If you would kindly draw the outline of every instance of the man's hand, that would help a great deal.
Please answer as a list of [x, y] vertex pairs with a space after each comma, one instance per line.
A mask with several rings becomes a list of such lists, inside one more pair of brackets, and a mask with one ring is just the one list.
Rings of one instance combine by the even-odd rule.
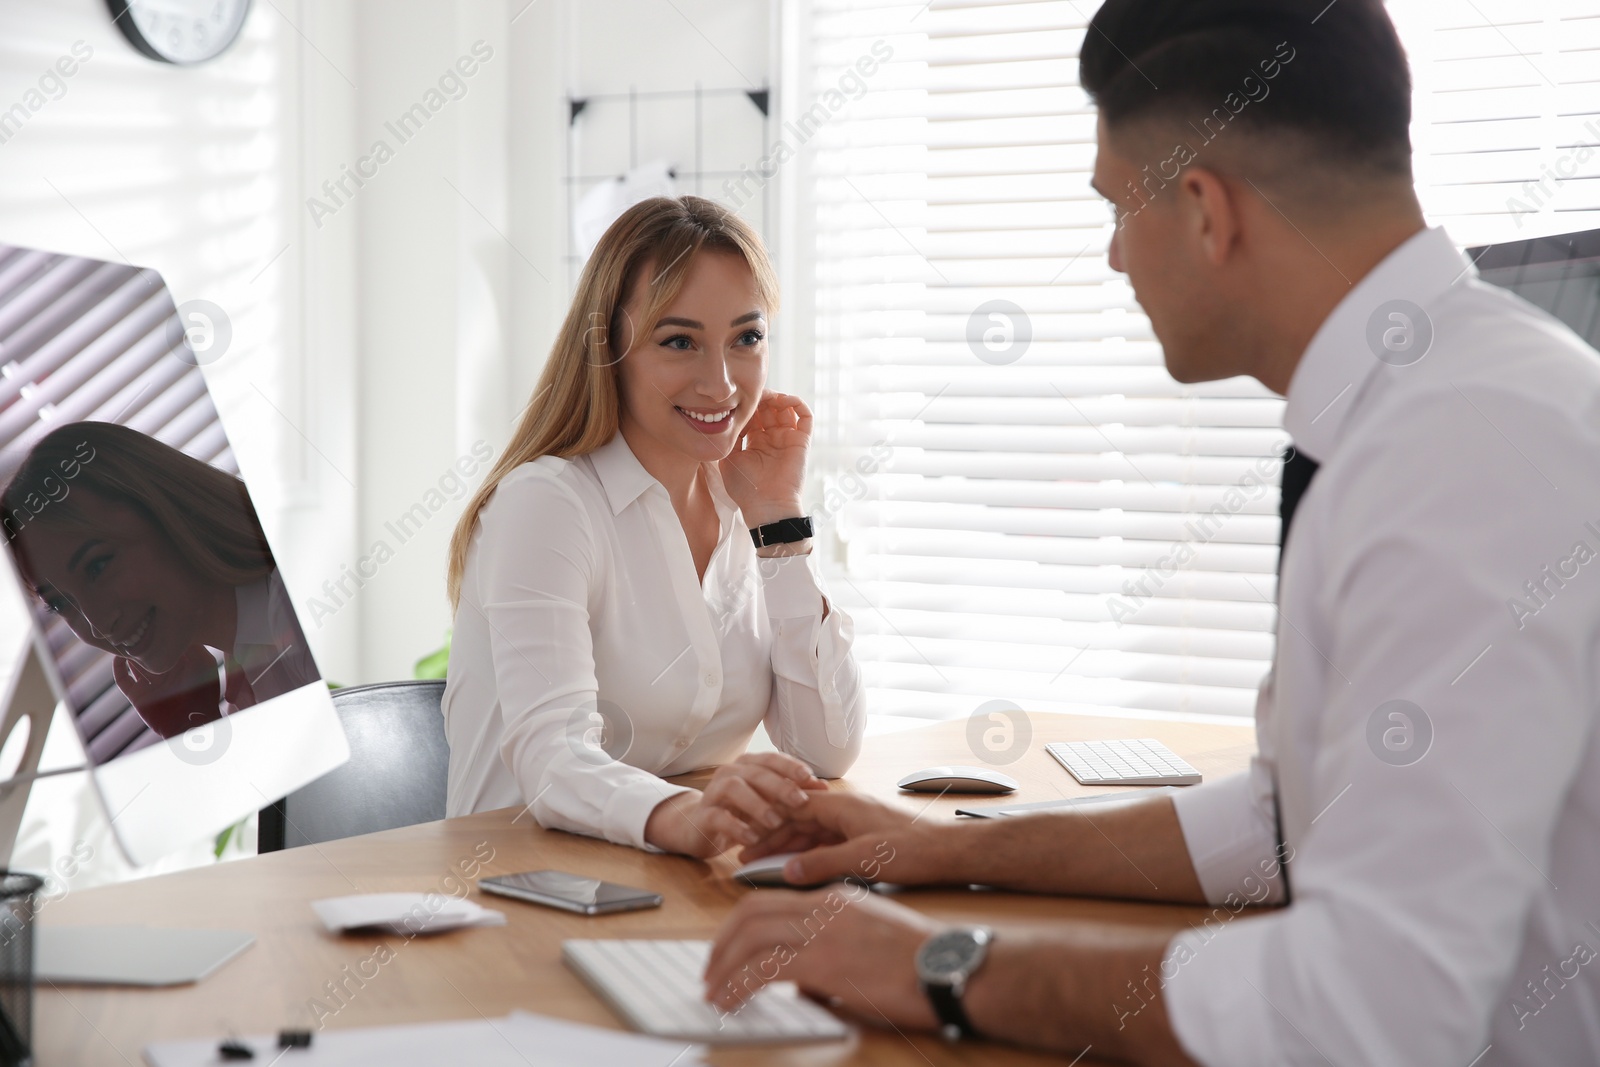
[[[1098, 1058], [1163, 1067], [1195, 1067], [1172, 1031], [1161, 987], [1150, 979], [1160, 972], [1169, 940], [1182, 924], [1158, 921], [1125, 927], [1098, 921], [1067, 922], [1025, 931], [1002, 931], [968, 984], [962, 1001], [974, 1028], [984, 1037], [1053, 1050], [1080, 1058], [1091, 1047]], [[867, 1021], [902, 1031], [935, 1029], [939, 1022], [915, 974], [915, 954], [942, 925], [904, 906], [873, 895], [862, 885], [841, 884], [807, 893], [776, 890], [754, 890], [736, 906], [716, 936], [704, 976], [706, 1001], [730, 1012], [771, 981], [792, 981], [807, 993]]]
[[680, 794], [656, 806], [647, 821], [644, 836], [649, 843], [664, 850], [703, 858], [716, 855], [738, 844], [750, 845], [781, 827], [809, 802], [808, 797], [827, 790], [827, 785], [796, 758], [780, 753], [745, 754], [717, 769], [701, 794]]
[[742, 862], [782, 852], [802, 852], [784, 867], [784, 878], [794, 885], [813, 885], [849, 876], [904, 885], [983, 885], [1041, 893], [1198, 903], [1205, 902], [1171, 799], [1163, 794], [1131, 798], [1125, 802], [1005, 818], [950, 822], [919, 816], [863, 796], [840, 791], [816, 795], [781, 827], [741, 851]]
[[741, 863], [783, 852], [803, 852], [786, 863], [783, 876], [794, 885], [812, 885], [848, 877], [907, 885], [959, 881], [959, 870], [954, 866], [950, 838], [960, 830], [948, 824], [921, 820], [901, 809], [858, 794], [833, 792], [812, 797], [804, 807], [794, 811], [783, 825], [740, 852]]
[[718, 933], [705, 971], [706, 999], [724, 1011], [732, 1011], [770, 981], [794, 981], [805, 991], [866, 1020], [900, 1028], [933, 1029], [938, 1021], [916, 977], [915, 956], [920, 946], [940, 927], [915, 911], [877, 897], [863, 886], [840, 885], [807, 893], [765, 890], [749, 894], [736, 906]]

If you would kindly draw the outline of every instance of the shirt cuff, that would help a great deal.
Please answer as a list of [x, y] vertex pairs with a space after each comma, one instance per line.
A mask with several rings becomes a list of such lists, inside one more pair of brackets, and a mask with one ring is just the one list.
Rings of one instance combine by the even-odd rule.
[[768, 616], [775, 619], [821, 616], [823, 595], [818, 582], [809, 564], [810, 554], [802, 555], [760, 558], [758, 562], [763, 579], [763, 587]]
[[1273, 917], [1251, 919], [1236, 929], [1227, 928], [1234, 916], [1221, 907], [1205, 926], [1176, 935], [1169, 944], [1160, 968], [1163, 999], [1173, 1033], [1189, 1057], [1205, 1067], [1266, 1067], [1282, 1062], [1274, 1043], [1275, 1027], [1263, 987], [1265, 929], [1258, 928], [1273, 921]]
[[1251, 770], [1198, 786], [1178, 790], [1172, 797], [1187, 850], [1207, 900], [1214, 904], [1230, 903], [1230, 898], [1242, 898], [1253, 904], [1281, 903], [1286, 898], [1282, 876], [1269, 778], [1253, 764]]
[[602, 815], [601, 832], [605, 838], [614, 842], [629, 844], [644, 851], [659, 853], [665, 851], [645, 841], [645, 829], [650, 815], [659, 804], [682, 793], [695, 791], [691, 787], [671, 784], [653, 775], [636, 777], [616, 788], [606, 802]]

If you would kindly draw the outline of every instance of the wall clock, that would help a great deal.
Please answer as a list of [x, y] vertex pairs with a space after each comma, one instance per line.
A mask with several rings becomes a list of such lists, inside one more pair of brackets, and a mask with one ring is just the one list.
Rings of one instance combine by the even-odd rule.
[[192, 65], [214, 58], [231, 45], [241, 32], [250, 7], [250, 0], [106, 0], [115, 24], [138, 51], [155, 60], [182, 65]]

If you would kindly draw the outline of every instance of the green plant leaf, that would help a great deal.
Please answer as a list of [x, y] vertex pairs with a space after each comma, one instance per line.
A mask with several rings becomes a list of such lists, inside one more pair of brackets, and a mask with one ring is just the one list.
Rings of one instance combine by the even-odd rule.
[[447, 630], [445, 643], [443, 647], [420, 658], [416, 663], [414, 669], [414, 678], [421, 680], [445, 679], [449, 660], [450, 646], [453, 630]]
[[220, 861], [230, 841], [241, 839], [248, 820], [248, 816], [243, 820], [226, 828], [217, 835], [214, 845], [214, 858]]

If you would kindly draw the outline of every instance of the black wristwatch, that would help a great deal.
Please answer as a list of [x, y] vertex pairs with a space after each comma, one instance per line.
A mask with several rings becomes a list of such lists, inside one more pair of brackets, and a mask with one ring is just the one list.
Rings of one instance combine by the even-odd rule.
[[792, 543], [808, 539], [813, 536], [813, 525], [810, 517], [803, 517], [788, 518], [749, 529], [756, 548], [780, 544]]
[[969, 979], [983, 964], [995, 934], [988, 927], [954, 927], [936, 934], [923, 944], [916, 956], [916, 967], [921, 988], [929, 1000], [940, 1022], [942, 1035], [950, 1042], [962, 1037], [975, 1037], [976, 1033], [963, 1007], [962, 999]]

